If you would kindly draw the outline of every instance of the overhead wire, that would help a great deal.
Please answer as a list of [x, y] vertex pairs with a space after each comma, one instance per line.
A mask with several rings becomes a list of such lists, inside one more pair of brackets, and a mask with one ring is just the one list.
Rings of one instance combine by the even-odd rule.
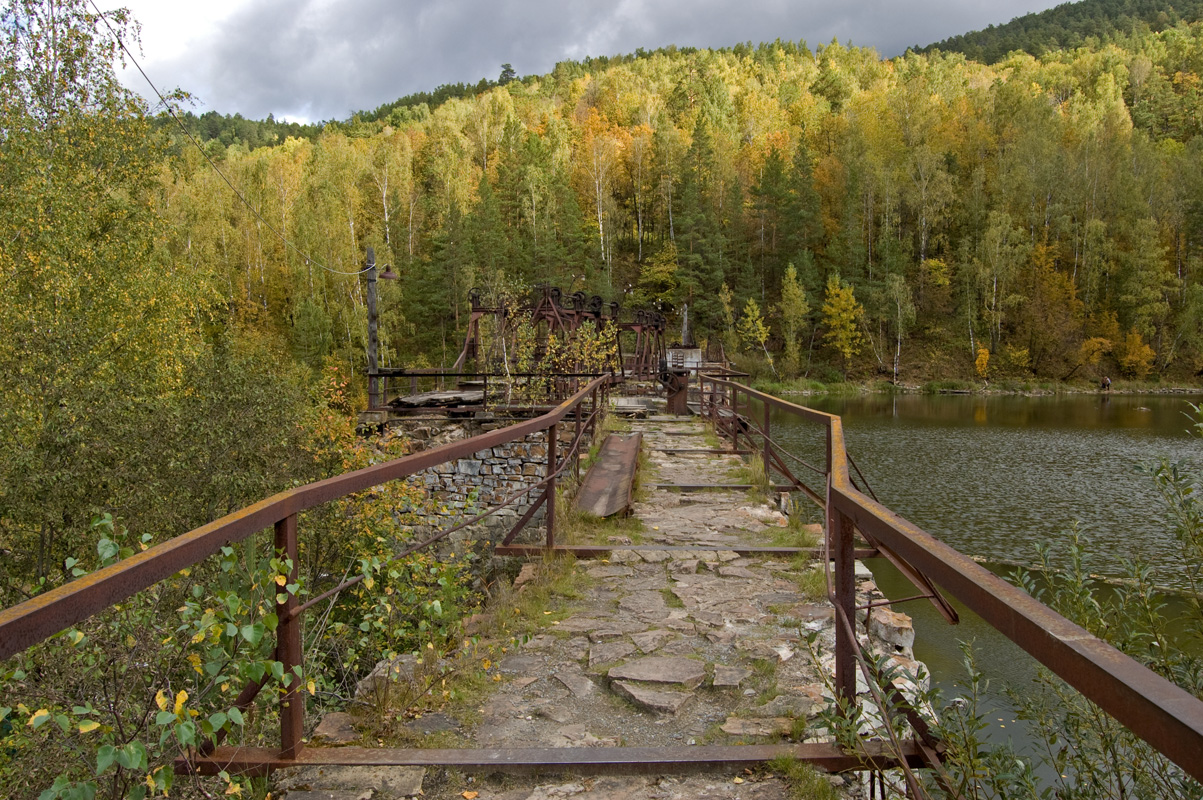
[[197, 149], [208, 164], [254, 216], [289, 248], [307, 261], [332, 274], [352, 276], [362, 274], [374, 268], [374, 264], [357, 271], [341, 271], [330, 268], [299, 248], [269, 222], [261, 214], [216, 164], [176, 113], [175, 109], [150, 78], [124, 42], [123, 37], [116, 32], [105, 15], [97, 6], [95, 0], [89, 0], [99, 19], [103, 22], [122, 50], [160, 100], [167, 112], [177, 124], [185, 136]]

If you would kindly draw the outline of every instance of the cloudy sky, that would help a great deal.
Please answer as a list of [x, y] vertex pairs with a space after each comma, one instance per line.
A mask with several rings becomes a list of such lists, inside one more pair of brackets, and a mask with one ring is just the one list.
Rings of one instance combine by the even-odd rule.
[[[510, 63], [520, 75], [547, 73], [560, 60], [625, 53], [668, 45], [714, 47], [779, 39], [824, 43], [833, 40], [874, 47], [885, 56], [900, 54], [908, 45], [925, 44], [1055, 5], [1057, 0], [658, 0], [210, 0], [203, 4], [164, 0], [108, 0], [101, 8], [127, 6], [142, 25], [142, 66], [161, 89], [182, 88], [197, 97], [196, 110], [312, 121], [338, 118], [443, 84], [498, 77], [502, 63]], [[130, 70], [124, 78], [128, 86], [145, 95], [151, 94], [142, 78]]]

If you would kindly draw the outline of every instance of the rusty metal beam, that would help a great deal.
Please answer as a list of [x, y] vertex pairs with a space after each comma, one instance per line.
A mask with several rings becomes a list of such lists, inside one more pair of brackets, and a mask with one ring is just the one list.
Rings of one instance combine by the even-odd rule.
[[[824, 554], [824, 548], [758, 547], [714, 547], [692, 546], [620, 545], [607, 546], [597, 545], [582, 545], [558, 546], [548, 549], [541, 545], [499, 545], [494, 549], [498, 556], [539, 556], [550, 553], [569, 555], [579, 558], [604, 558], [615, 551], [665, 551], [685, 557], [692, 553], [723, 551], [734, 552], [742, 556], [757, 555], [773, 555], [790, 556], [803, 554], [820, 559]], [[880, 557], [880, 551], [869, 548], [859, 548], [854, 551], [854, 557], [859, 559]]]
[[[863, 754], [849, 754], [833, 744], [658, 747], [465, 749], [410, 749], [349, 747], [304, 749], [295, 760], [282, 759], [275, 749], [224, 747], [190, 761], [181, 758], [174, 763], [177, 773], [192, 772], [211, 775], [223, 770], [233, 774], [261, 776], [281, 768], [296, 766], [446, 766], [466, 772], [526, 774], [569, 772], [578, 775], [617, 774], [659, 774], [738, 770], [757, 766], [780, 756], [790, 756], [829, 772], [895, 768], [899, 763], [898, 757], [880, 743], [868, 742]], [[925, 766], [919, 746], [909, 742], [903, 745], [903, 756], [911, 767]]]
[[[760, 487], [750, 484], [662, 484], [650, 484], [651, 488], [673, 491], [689, 492], [715, 490], [724, 490], [747, 491]], [[795, 486], [791, 484], [778, 484], [770, 487], [772, 491], [785, 492], [794, 490]]]

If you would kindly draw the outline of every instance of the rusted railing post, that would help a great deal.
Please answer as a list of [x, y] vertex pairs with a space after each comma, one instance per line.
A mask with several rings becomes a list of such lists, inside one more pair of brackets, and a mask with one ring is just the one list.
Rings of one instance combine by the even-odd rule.
[[[276, 614], [278, 621], [276, 659], [283, 664], [283, 674], [289, 682], [282, 690], [280, 699], [281, 759], [295, 759], [302, 748], [304, 699], [301, 690], [301, 679], [293, 669], [302, 664], [301, 641], [301, 619], [292, 615], [297, 602], [294, 592], [277, 588]], [[279, 557], [288, 559], [291, 566], [286, 584], [296, 586], [298, 572], [297, 515], [293, 514], [275, 523], [274, 547]]]
[[558, 428], [557, 424], [552, 424], [547, 431], [547, 468], [548, 482], [545, 492], [546, 545], [549, 549], [554, 547], [554, 538], [556, 499], [556, 488], [557, 484], [555, 476], [556, 464], [556, 454], [558, 442]]
[[771, 449], [770, 438], [770, 407], [768, 403], [763, 403], [763, 436], [764, 440], [763, 447], [763, 456], [765, 476], [767, 481], [771, 473], [770, 468]]
[[573, 467], [574, 476], [579, 486], [580, 474], [581, 448], [584, 443], [582, 437], [582, 421], [583, 401], [577, 404], [576, 409], [574, 431], [574, 440], [577, 444], [575, 453], [573, 455], [574, 462]]
[[833, 493], [828, 489], [827, 528], [832, 541], [834, 597], [837, 611], [849, 621], [849, 627], [836, 622], [835, 681], [837, 697], [845, 702], [845, 708], [850, 712], [856, 701], [856, 654], [857, 642], [850, 636], [848, 628], [856, 629], [855, 604], [853, 525], [835, 506]]

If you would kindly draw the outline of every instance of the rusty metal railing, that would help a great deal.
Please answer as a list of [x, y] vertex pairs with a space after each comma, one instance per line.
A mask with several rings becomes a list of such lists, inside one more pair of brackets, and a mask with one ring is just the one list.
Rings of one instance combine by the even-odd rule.
[[[855, 532], [897, 565], [941, 611], [951, 611], [936, 589], [937, 584], [1034, 657], [1038, 661], [1198, 781], [1203, 779], [1203, 701], [1101, 640], [863, 493], [852, 481], [841, 418], [776, 398], [719, 376], [707, 375], [700, 377], [703, 414], [738, 445], [741, 440], [764, 459], [766, 473], [776, 468], [825, 510], [827, 539], [834, 571], [831, 599], [836, 608], [836, 688], [844, 703], [855, 703], [857, 656], [853, 546]], [[826, 434], [825, 488], [817, 492], [791, 475], [771, 437], [770, 412], [775, 409], [822, 428]], [[753, 402], [761, 405], [757, 416]]]
[[[543, 489], [504, 541], [509, 542], [543, 507], [548, 548], [555, 543], [555, 496], [558, 476], [569, 470], [579, 470], [579, 459], [573, 455], [587, 432], [594, 429], [614, 378], [606, 376], [596, 378], [548, 413], [501, 429], [276, 494], [271, 497], [0, 612], [0, 662], [60, 632], [251, 535], [268, 528], [274, 528], [276, 549], [293, 562], [290, 584], [298, 579], [298, 515], [304, 511], [390, 481], [406, 478], [443, 463], [547, 431], [547, 469], [544, 477], [505, 499], [485, 513], [447, 529], [405, 551], [401, 556], [429, 545], [493, 513], [522, 496]], [[282, 594], [277, 603], [276, 660], [282, 662], [284, 675], [303, 664], [301, 645], [302, 617], [307, 609], [362, 580], [359, 576], [301, 604], [293, 593]], [[243, 771], [255, 773], [257, 766], [294, 762], [301, 753], [304, 724], [300, 680], [282, 689], [280, 700], [280, 749], [259, 758], [260, 764], [243, 761]], [[188, 767], [205, 762], [234, 770], [235, 759], [202, 751]], [[265, 684], [249, 684], [234, 704], [245, 709]], [[560, 453], [560, 431], [571, 424], [576, 428], [571, 443]]]

